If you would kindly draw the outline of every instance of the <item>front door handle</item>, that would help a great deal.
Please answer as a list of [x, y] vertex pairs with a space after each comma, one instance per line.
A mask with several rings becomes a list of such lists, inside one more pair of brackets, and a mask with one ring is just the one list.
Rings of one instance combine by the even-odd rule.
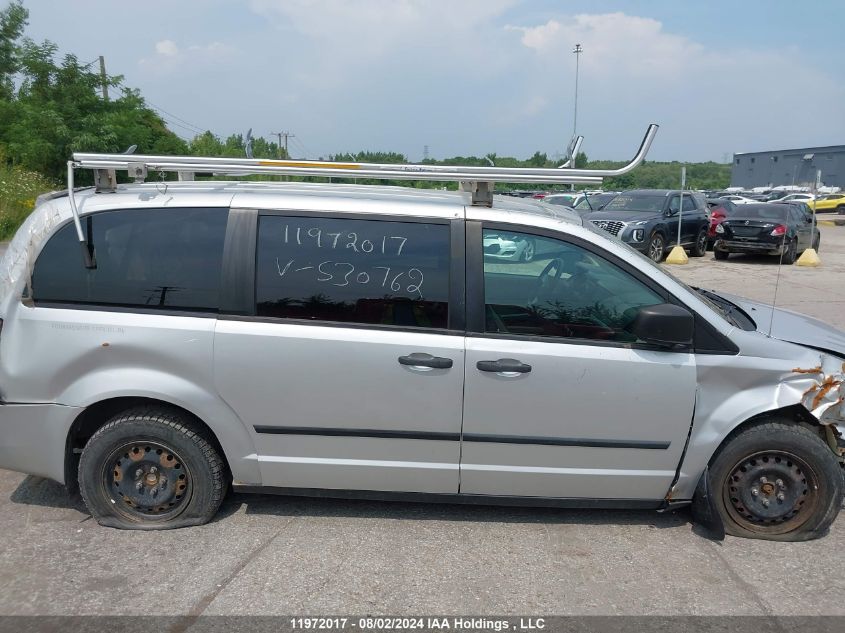
[[523, 363], [515, 359], [506, 358], [493, 361], [487, 360], [477, 362], [476, 367], [481, 371], [499, 373], [530, 373], [532, 369], [531, 365]]
[[409, 366], [426, 367], [437, 369], [447, 369], [453, 367], [453, 359], [442, 357], [436, 357], [426, 353], [413, 353], [408, 355], [399, 357], [398, 360], [401, 365]]

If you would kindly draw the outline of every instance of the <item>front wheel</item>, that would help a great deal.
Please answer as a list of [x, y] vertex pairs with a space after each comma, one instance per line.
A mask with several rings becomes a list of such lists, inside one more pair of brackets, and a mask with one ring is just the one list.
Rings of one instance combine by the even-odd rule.
[[650, 235], [647, 254], [652, 261], [659, 263], [662, 261], [665, 255], [666, 245], [665, 240], [662, 234], [658, 232], [655, 232]]
[[690, 248], [690, 256], [695, 257], [702, 257], [706, 254], [708, 239], [708, 228], [704, 226], [700, 231], [693, 246]]
[[711, 464], [710, 470], [714, 502], [729, 535], [780, 541], [801, 541], [814, 539], [824, 535], [839, 513], [843, 496], [843, 474], [835, 455], [822, 439], [811, 429], [791, 423], [777, 421], [760, 424], [741, 431], [724, 445]]
[[124, 529], [164, 529], [204, 524], [212, 518], [221, 504], [226, 488], [224, 463], [213, 445], [193, 428], [191, 422], [175, 411], [154, 407], [143, 407], [119, 414], [96, 432], [84, 447], [79, 464], [79, 485], [84, 502], [94, 518], [102, 525]]
[[714, 248], [713, 254], [715, 259], [720, 261], [727, 260], [730, 254], [728, 250], [722, 250]]

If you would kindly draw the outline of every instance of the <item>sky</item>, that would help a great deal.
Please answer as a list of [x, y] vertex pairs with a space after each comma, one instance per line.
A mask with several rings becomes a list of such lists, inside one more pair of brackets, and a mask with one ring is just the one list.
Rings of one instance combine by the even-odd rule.
[[572, 46], [579, 43], [577, 132], [584, 136], [582, 150], [592, 159], [624, 160], [633, 156], [650, 122], [661, 124], [649, 159], [728, 162], [734, 152], [845, 144], [845, 3], [841, 0], [697, 0], [588, 0], [146, 0], [142, 3], [110, 0], [23, 0], [31, 15], [26, 35], [37, 41], [48, 39], [86, 63], [103, 54], [109, 74], [123, 75], [126, 86], [136, 87], [175, 132], [186, 139], [207, 128], [222, 138], [248, 129], [273, 141], [272, 132], [290, 131], [289, 150], [294, 158], [313, 158], [361, 150], [401, 152], [414, 162], [423, 158], [426, 145], [432, 158], [493, 153], [524, 158], [539, 150], [551, 156], [563, 154], [573, 134], [576, 61]]

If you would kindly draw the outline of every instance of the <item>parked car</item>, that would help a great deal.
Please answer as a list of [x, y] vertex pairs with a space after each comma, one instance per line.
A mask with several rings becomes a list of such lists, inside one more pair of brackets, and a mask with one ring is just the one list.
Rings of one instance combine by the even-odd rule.
[[505, 260], [529, 262], [533, 260], [536, 254], [536, 242], [532, 239], [528, 239], [521, 235], [517, 234], [487, 232], [483, 239], [483, 247], [485, 257]]
[[710, 223], [708, 231], [708, 236], [707, 249], [711, 250], [716, 238], [716, 226], [726, 219], [729, 215], [733, 214], [736, 209], [736, 205], [729, 200], [722, 198], [715, 198], [711, 199], [707, 199], [706, 203], [710, 211]]
[[598, 211], [603, 209], [609, 202], [619, 194], [619, 192], [603, 192], [601, 193], [585, 196], [572, 207], [577, 211], [582, 212]]
[[812, 213], [804, 210], [796, 204], [784, 203], [761, 203], [738, 207], [735, 213], [718, 225], [715, 230], [717, 238], [714, 244], [714, 257], [718, 260], [726, 260], [731, 253], [748, 253], [781, 256], [783, 264], [792, 264], [804, 250], [811, 247], [818, 250], [820, 245], [820, 233], [818, 229], [814, 230]]
[[584, 196], [581, 192], [572, 192], [570, 193], [560, 193], [548, 194], [543, 198], [543, 202], [551, 204], [573, 208]]
[[810, 193], [791, 193], [779, 199], [779, 201], [784, 202], [796, 201], [805, 202], [811, 202], [815, 199], [815, 195]]
[[679, 218], [681, 225], [681, 246], [689, 250], [691, 256], [698, 257], [705, 255], [709, 222], [709, 214], [704, 196], [694, 192], [684, 192], [683, 213], [679, 213], [681, 192], [676, 190], [658, 190], [644, 189], [623, 192], [613, 198], [599, 211], [587, 213], [583, 216], [594, 225], [604, 230], [645, 254], [656, 262], [662, 261], [672, 244], [677, 242]]
[[[500, 197], [473, 205], [473, 193], [316, 183], [173, 182], [117, 185], [108, 196], [90, 189], [44, 197], [14, 237], [0, 265], [0, 467], [25, 472], [76, 488], [99, 524], [126, 529], [162, 529], [203, 524], [213, 517], [228, 491], [449, 502], [669, 509], [691, 504], [697, 521], [739, 536], [794, 542], [823, 536], [840, 511], [843, 494], [841, 432], [845, 333], [809, 318], [748, 301], [688, 287], [577, 213], [537, 202]], [[632, 228], [657, 227], [674, 215], [671, 192], [627, 192]], [[505, 262], [484, 250], [492, 235], [538, 245], [533, 262]], [[111, 167], [144, 157], [86, 157]], [[152, 157], [149, 169], [175, 159]], [[191, 156], [193, 166], [215, 163]]]
[[724, 195], [720, 195], [719, 197], [730, 201], [737, 205], [746, 204], [755, 204], [759, 202], [759, 201], [747, 196], [743, 196], [734, 194], [728, 194]]
[[845, 194], [841, 193], [837, 193], [833, 194], [826, 194], [809, 203], [810, 207], [814, 209], [817, 212], [834, 212], [845, 213]]

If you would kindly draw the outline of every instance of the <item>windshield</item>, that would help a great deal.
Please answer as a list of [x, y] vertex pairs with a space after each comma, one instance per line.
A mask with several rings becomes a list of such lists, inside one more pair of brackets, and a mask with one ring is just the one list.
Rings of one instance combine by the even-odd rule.
[[574, 208], [579, 211], [584, 210], [597, 210], [604, 209], [609, 201], [616, 197], [617, 194], [607, 193], [603, 194], [598, 194], [587, 196], [578, 203]]
[[632, 195], [620, 194], [611, 200], [604, 208], [605, 211], [615, 211], [619, 210], [632, 211], [659, 212], [662, 211], [665, 203], [666, 195]]

